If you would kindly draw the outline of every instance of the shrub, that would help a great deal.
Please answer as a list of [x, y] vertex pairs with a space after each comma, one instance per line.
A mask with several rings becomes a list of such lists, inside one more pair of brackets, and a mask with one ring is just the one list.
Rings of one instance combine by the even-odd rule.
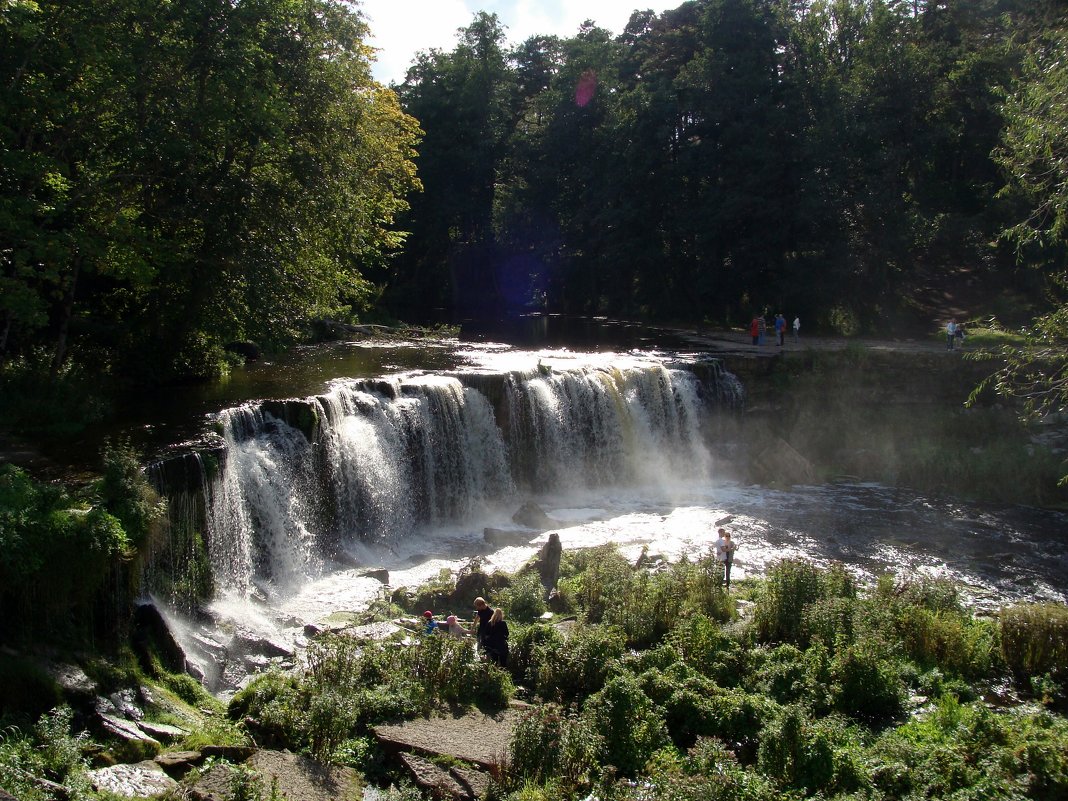
[[500, 604], [507, 608], [509, 616], [513, 619], [522, 622], [531, 622], [537, 620], [546, 611], [545, 592], [537, 572], [529, 571], [518, 577], [509, 588], [501, 591], [500, 596]]
[[965, 612], [947, 611], [934, 612], [922, 607], [907, 606], [897, 614], [899, 628], [905, 651], [909, 658], [925, 667], [936, 666], [942, 670], [970, 680], [976, 680], [989, 677], [993, 672], [998, 651], [998, 631], [993, 623], [975, 618]]
[[584, 705], [583, 714], [593, 730], [601, 733], [603, 761], [616, 767], [621, 775], [636, 776], [656, 751], [670, 742], [665, 722], [651, 701], [642, 691], [634, 676], [622, 674], [610, 679], [603, 689], [589, 697]]
[[565, 703], [587, 696], [601, 689], [611, 674], [619, 668], [619, 661], [624, 652], [624, 636], [616, 629], [605, 626], [577, 627], [566, 640], [546, 642], [535, 649], [534, 659], [537, 663], [536, 692], [543, 698], [558, 700]]
[[606, 609], [613, 599], [619, 595], [632, 576], [632, 567], [613, 545], [565, 553], [561, 561], [561, 577], [559, 583], [560, 590], [576, 608], [582, 609], [588, 622], [597, 623], [602, 621]]
[[781, 801], [782, 796], [766, 779], [741, 767], [730, 750], [715, 738], [703, 738], [684, 756], [665, 749], [654, 756], [647, 779], [626, 787], [619, 801]]
[[510, 753], [510, 770], [516, 778], [541, 782], [555, 780], [569, 791], [586, 786], [592, 781], [602, 747], [600, 735], [583, 718], [566, 714], [557, 706], [549, 704], [532, 709], [520, 718], [513, 732]]
[[761, 772], [785, 788], [804, 790], [807, 794], [848, 792], [858, 789], [865, 783], [862, 772], [854, 760], [850, 749], [841, 747], [846, 730], [838, 721], [826, 720], [815, 722], [808, 718], [800, 706], [786, 706], [762, 734], [758, 753], [758, 766]]
[[714, 680], [722, 686], [733, 686], [739, 683], [746, 669], [746, 653], [738, 642], [723, 631], [720, 626], [707, 617], [695, 614], [678, 621], [668, 638], [668, 643], [678, 654], [684, 663]]
[[792, 642], [802, 646], [807, 645], [807, 637], [804, 633], [803, 618], [805, 608], [824, 596], [823, 572], [816, 566], [802, 560], [783, 560], [770, 568], [757, 599], [754, 620], [757, 638], [762, 642]]
[[69, 707], [61, 706], [40, 717], [33, 727], [32, 735], [25, 735], [17, 729], [9, 729], [0, 736], [0, 775], [3, 779], [3, 788], [22, 801], [51, 801], [56, 796], [34, 781], [35, 776], [64, 786], [69, 801], [88, 801], [92, 795], [81, 750], [84, 735], [71, 735], [73, 712]]
[[904, 711], [905, 689], [902, 681], [891, 662], [881, 658], [868, 645], [855, 645], [835, 655], [830, 667], [832, 683], [832, 699], [835, 709], [870, 723], [883, 723], [899, 716]]
[[511, 641], [509, 651], [509, 668], [515, 681], [524, 686], [533, 688], [537, 686], [538, 673], [546, 651], [558, 649], [563, 644], [563, 637], [555, 627], [547, 625], [533, 625], [519, 629]]
[[1021, 604], [1002, 610], [1000, 618], [1000, 629], [1002, 654], [1008, 667], [1020, 683], [1026, 682], [1029, 677], [1047, 674], [1055, 681], [1068, 681], [1068, 607], [1058, 604]]

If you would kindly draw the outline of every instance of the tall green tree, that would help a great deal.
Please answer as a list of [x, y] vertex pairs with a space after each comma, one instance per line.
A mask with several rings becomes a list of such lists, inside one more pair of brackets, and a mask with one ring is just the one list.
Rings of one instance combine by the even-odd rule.
[[81, 359], [159, 380], [212, 374], [224, 342], [249, 338], [268, 344], [291, 341], [306, 318], [366, 308], [374, 292], [363, 273], [381, 264], [402, 241], [392, 222], [417, 183], [412, 161], [419, 128], [400, 109], [394, 94], [372, 81], [366, 24], [348, 4], [331, 0], [191, 0], [179, 4], [158, 0], [4, 2], [0, 37], [3, 122], [0, 128], [0, 181], [5, 191], [0, 216], [0, 264], [5, 286], [3, 347], [27, 351], [51, 336], [54, 365], [59, 366], [77, 341]]

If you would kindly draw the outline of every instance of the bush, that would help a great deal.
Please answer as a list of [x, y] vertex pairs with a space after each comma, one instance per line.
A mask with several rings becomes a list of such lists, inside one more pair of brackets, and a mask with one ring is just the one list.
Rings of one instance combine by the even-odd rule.
[[508, 609], [508, 613], [511, 618], [520, 622], [533, 622], [546, 612], [545, 592], [537, 573], [532, 570], [523, 574], [513, 582], [511, 586], [500, 593], [500, 604]]
[[598, 692], [589, 697], [584, 705], [583, 714], [593, 730], [601, 734], [603, 761], [616, 767], [619, 773], [625, 776], [636, 776], [656, 751], [670, 742], [665, 722], [651, 701], [642, 691], [634, 676], [622, 674], [613, 678]]
[[855, 597], [855, 585], [843, 568], [836, 566], [825, 571], [803, 560], [783, 560], [770, 568], [757, 599], [754, 621], [757, 639], [762, 642], [791, 642], [803, 647], [808, 645], [809, 635], [804, 625], [805, 609], [821, 599]]
[[53, 801], [55, 796], [32, 779], [37, 777], [65, 786], [69, 801], [86, 801], [93, 797], [86, 772], [87, 766], [81, 754], [84, 735], [74, 736], [71, 732], [73, 713], [69, 707], [60, 706], [39, 718], [33, 729], [32, 736], [23, 735], [18, 729], [9, 729], [0, 736], [0, 775], [3, 779], [3, 788], [22, 801]]
[[846, 729], [834, 720], [811, 721], [800, 706], [792, 705], [784, 708], [780, 714], [763, 732], [758, 753], [758, 766], [761, 772], [784, 788], [803, 790], [806, 794], [851, 792], [860, 788], [865, 782], [862, 771], [855, 761], [851, 749], [842, 747]]
[[835, 709], [872, 724], [884, 723], [901, 715], [904, 709], [905, 697], [905, 686], [891, 662], [879, 657], [869, 645], [858, 644], [836, 654], [831, 663], [832, 699]]
[[585, 697], [600, 690], [613, 672], [617, 670], [625, 648], [623, 634], [612, 627], [577, 627], [566, 640], [548, 641], [536, 647], [532, 658], [537, 664], [537, 678], [534, 688], [541, 697], [566, 703]]
[[668, 638], [668, 642], [685, 664], [713, 679], [722, 686], [733, 686], [739, 683], [746, 669], [747, 656], [740, 643], [724, 632], [720, 626], [707, 617], [695, 614], [678, 621]]
[[554, 780], [569, 792], [589, 785], [593, 779], [602, 745], [600, 735], [583, 718], [566, 714], [557, 706], [549, 704], [534, 708], [521, 717], [513, 731], [510, 753], [510, 769], [513, 779], [530, 780], [543, 783]]
[[1058, 604], [1021, 604], [1002, 610], [1000, 618], [1000, 630], [1002, 654], [1007, 665], [1019, 682], [1024, 683], [1032, 676], [1049, 675], [1052, 680], [1062, 682], [1068, 680], [1068, 607]]

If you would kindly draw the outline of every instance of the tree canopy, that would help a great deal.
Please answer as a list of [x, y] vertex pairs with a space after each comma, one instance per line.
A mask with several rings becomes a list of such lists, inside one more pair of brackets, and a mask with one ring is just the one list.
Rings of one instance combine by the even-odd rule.
[[395, 94], [372, 80], [366, 24], [349, 4], [332, 0], [61, 0], [3, 0], [0, 14], [0, 356], [25, 358], [46, 349], [57, 370], [75, 347], [83, 364], [158, 379], [211, 375], [217, 368], [222, 344], [250, 338], [264, 344], [290, 342], [306, 318], [367, 308], [375, 293], [364, 272], [382, 263], [403, 241], [392, 222], [417, 182], [413, 161], [419, 130], [414, 119], [402, 112]]

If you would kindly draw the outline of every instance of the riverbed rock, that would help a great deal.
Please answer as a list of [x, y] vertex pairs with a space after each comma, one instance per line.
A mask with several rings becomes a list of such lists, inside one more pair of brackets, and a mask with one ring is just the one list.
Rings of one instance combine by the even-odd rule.
[[163, 749], [160, 742], [140, 729], [137, 724], [108, 714], [97, 714], [97, 721], [99, 728], [108, 736], [123, 742], [146, 746], [153, 749], [153, 753], [157, 753]]
[[539, 576], [542, 585], [547, 593], [556, 587], [559, 576], [562, 553], [562, 546], [559, 534], [554, 532], [549, 535], [548, 541], [543, 545], [534, 561], [533, 566]]
[[389, 573], [388, 569], [382, 568], [372, 568], [362, 571], [360, 574], [361, 577], [372, 579], [378, 581], [383, 584], [389, 584]]
[[165, 772], [161, 766], [153, 761], [144, 761], [136, 764], [121, 764], [89, 771], [89, 778], [92, 785], [97, 792], [106, 791], [123, 797], [138, 798], [154, 797], [178, 789], [178, 783]]
[[179, 751], [175, 752], [166, 752], [158, 755], [153, 759], [168, 775], [177, 780], [182, 778], [203, 761], [204, 757], [200, 751]]
[[189, 732], [176, 726], [140, 720], [136, 724], [139, 729], [150, 737], [164, 743], [173, 743], [187, 736]]
[[535, 502], [527, 501], [513, 514], [512, 519], [516, 524], [541, 531], [556, 527], [556, 522], [550, 518]]
[[144, 666], [150, 669], [153, 652], [157, 655], [163, 666], [168, 670], [175, 673], [186, 672], [186, 654], [171, 631], [164, 617], [155, 604], [146, 603], [138, 605], [134, 612], [132, 642], [135, 652]]
[[[305, 756], [279, 751], [259, 750], [242, 763], [250, 772], [250, 779], [258, 785], [259, 797], [266, 798], [278, 797], [295, 801], [348, 801], [362, 797], [362, 782], [357, 772], [350, 768], [318, 762]], [[211, 768], [189, 786], [190, 797], [198, 801], [229, 801], [233, 796], [232, 783], [236, 768], [233, 764], [221, 763]]]
[[436, 798], [446, 798], [455, 801], [472, 801], [472, 795], [449, 772], [425, 758], [409, 753], [401, 753], [398, 758], [408, 771], [415, 785]]
[[491, 776], [485, 772], [466, 765], [454, 765], [449, 767], [450, 774], [454, 777], [465, 787], [472, 798], [480, 799], [485, 797], [491, 784]]
[[88, 676], [79, 666], [68, 663], [46, 663], [44, 667], [47, 674], [58, 686], [64, 698], [73, 703], [83, 703], [88, 702], [96, 696], [99, 689], [97, 683]]
[[408, 721], [400, 724], [376, 726], [373, 730], [374, 736], [387, 753], [413, 752], [431, 756], [443, 756], [475, 765], [494, 774], [506, 760], [512, 733], [519, 714], [516, 710], [506, 709], [494, 715], [473, 713], [457, 717], [438, 717]]
[[515, 545], [523, 545], [527, 544], [541, 532], [530, 529], [501, 529], [488, 527], [484, 529], [483, 535], [484, 539], [487, 543], [495, 546], [504, 547]]

